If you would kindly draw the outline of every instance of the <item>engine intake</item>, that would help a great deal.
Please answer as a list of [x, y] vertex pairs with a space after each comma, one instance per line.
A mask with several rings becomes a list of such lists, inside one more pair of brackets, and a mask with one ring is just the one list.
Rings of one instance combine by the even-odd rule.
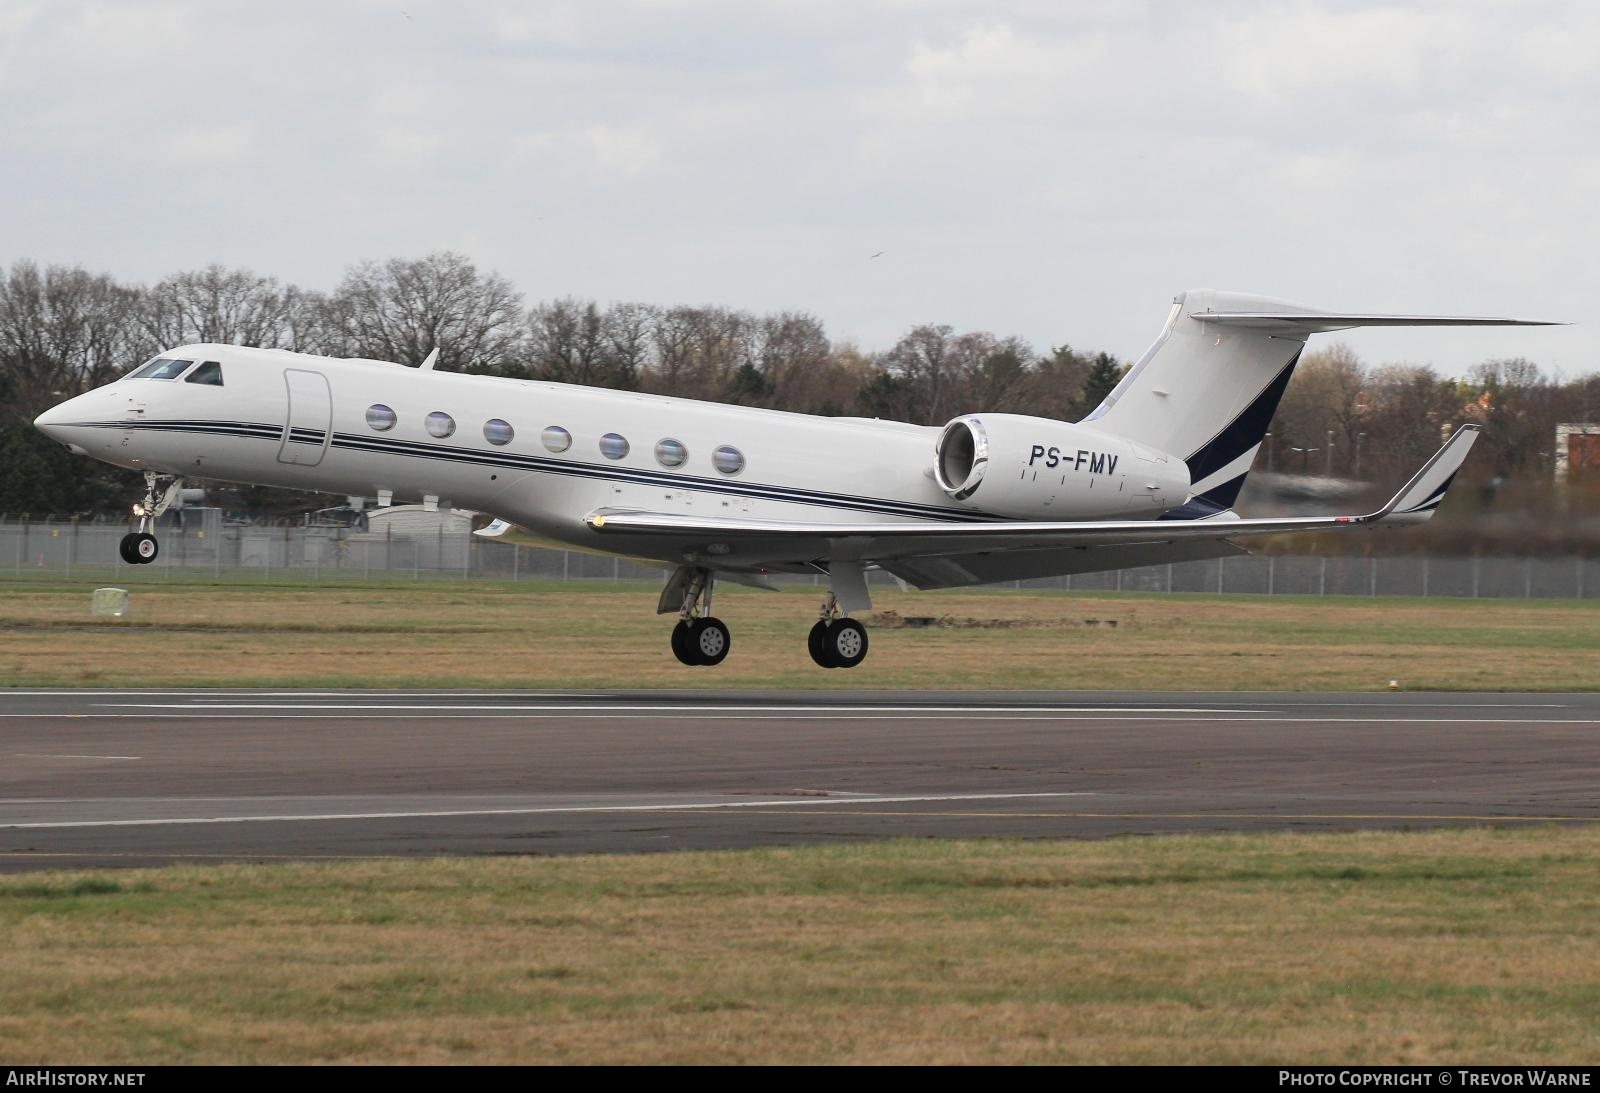
[[965, 500], [973, 494], [981, 483], [987, 467], [989, 447], [987, 431], [978, 417], [970, 416], [951, 421], [945, 428], [936, 447], [935, 480], [943, 490], [956, 500]]

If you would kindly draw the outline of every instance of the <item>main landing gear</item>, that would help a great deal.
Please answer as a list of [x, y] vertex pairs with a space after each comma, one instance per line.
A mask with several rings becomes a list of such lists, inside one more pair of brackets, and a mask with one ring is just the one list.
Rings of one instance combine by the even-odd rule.
[[731, 636], [725, 624], [710, 614], [714, 578], [710, 570], [695, 570], [684, 587], [680, 617], [672, 633], [671, 647], [678, 660], [689, 666], [713, 666], [725, 659], [731, 647]]
[[[690, 666], [709, 666], [722, 663], [731, 648], [731, 637], [727, 625], [710, 613], [714, 575], [709, 569], [680, 567], [664, 588], [658, 611], [666, 615], [676, 609], [679, 617], [671, 635], [671, 649], [679, 661]], [[869, 649], [866, 628], [855, 619], [844, 617], [838, 597], [831, 590], [821, 606], [821, 616], [809, 633], [807, 644], [812, 660], [823, 668], [852, 668], [863, 662]]]
[[808, 650], [814, 662], [824, 668], [854, 668], [865, 659], [868, 649], [868, 639], [865, 627], [854, 619], [841, 617], [836, 597], [831, 591], [821, 607], [821, 617], [813, 626], [808, 636]]
[[139, 530], [125, 535], [119, 543], [119, 552], [124, 562], [131, 565], [148, 564], [155, 561], [159, 553], [159, 540], [148, 530], [154, 523], [179, 496], [183, 485], [182, 478], [173, 477], [170, 485], [158, 496], [159, 484], [166, 476], [148, 471], [144, 474], [147, 489], [143, 500], [133, 506], [133, 514], [139, 518]]

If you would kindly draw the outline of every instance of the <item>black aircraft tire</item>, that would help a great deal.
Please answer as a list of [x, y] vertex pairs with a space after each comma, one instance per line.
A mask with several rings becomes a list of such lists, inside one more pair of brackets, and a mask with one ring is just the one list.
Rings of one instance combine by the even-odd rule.
[[149, 564], [155, 561], [159, 553], [159, 543], [155, 536], [148, 533], [138, 533], [133, 536], [130, 551], [132, 564]]
[[689, 642], [690, 623], [680, 620], [674, 627], [671, 636], [671, 648], [675, 656], [681, 663], [691, 666], [698, 666], [701, 662], [695, 658]]
[[119, 553], [123, 562], [130, 565], [140, 564], [140, 560], [134, 550], [136, 534], [130, 532], [122, 537], [119, 543]]
[[809, 632], [807, 641], [808, 651], [812, 659], [819, 667], [826, 668], [836, 667], [828, 657], [828, 644], [827, 637], [830, 624], [826, 621], [818, 620]]

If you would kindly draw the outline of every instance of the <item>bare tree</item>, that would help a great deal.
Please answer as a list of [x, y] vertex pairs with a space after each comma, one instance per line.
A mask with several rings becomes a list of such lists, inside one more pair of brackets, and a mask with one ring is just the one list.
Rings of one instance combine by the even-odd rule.
[[611, 367], [610, 385], [619, 389], [637, 389], [649, 362], [651, 328], [657, 310], [647, 305], [635, 303], [619, 303], [607, 309], [603, 322], [603, 331]]
[[1368, 435], [1363, 457], [1363, 474], [1371, 477], [1387, 480], [1403, 478], [1437, 450], [1444, 427], [1456, 423], [1462, 416], [1462, 401], [1454, 383], [1427, 366], [1391, 364], [1372, 370], [1365, 389], [1366, 406], [1363, 417]]
[[951, 366], [952, 327], [948, 325], [925, 324], [912, 328], [882, 359], [888, 373], [906, 382], [909, 400], [906, 404], [911, 420], [924, 424], [941, 424], [949, 416], [946, 412], [946, 392]]
[[152, 344], [162, 349], [189, 343], [226, 343], [269, 348], [286, 347], [290, 297], [275, 279], [213, 265], [202, 270], [179, 273], [162, 280], [143, 293], [138, 314], [139, 325]]
[[[1319, 469], [1330, 464], [1354, 474], [1356, 447], [1361, 434], [1368, 431], [1366, 367], [1346, 344], [1336, 344], [1303, 356], [1278, 407], [1271, 426], [1276, 450], [1283, 453], [1290, 447], [1322, 449], [1315, 464]], [[1335, 449], [1331, 457], [1325, 450], [1331, 433]]]
[[1021, 397], [1026, 408], [1022, 412], [1063, 421], [1078, 421], [1094, 407], [1085, 399], [1085, 384], [1091, 369], [1090, 361], [1067, 346], [1052, 348], [1050, 355], [1036, 359], [1023, 381]]
[[536, 378], [586, 385], [601, 385], [608, 377], [607, 344], [602, 316], [595, 302], [567, 298], [540, 304], [531, 309], [528, 316], [530, 369]]
[[439, 368], [496, 374], [524, 374], [521, 294], [499, 274], [480, 274], [469, 258], [452, 252], [437, 252], [420, 259], [364, 263], [351, 268], [334, 294], [333, 311], [341, 325], [346, 345], [361, 355], [418, 366], [434, 348], [440, 351]]
[[41, 271], [34, 263], [24, 261], [16, 263], [0, 283], [0, 376], [4, 377], [8, 408], [30, 418], [52, 402], [107, 382], [139, 362], [138, 338], [131, 338], [137, 291], [119, 285], [108, 276], [91, 274], [82, 269], [53, 266]]
[[693, 357], [693, 327], [695, 320], [694, 308], [679, 306], [663, 310], [656, 315], [650, 334], [653, 361], [650, 373], [645, 382], [646, 389], [660, 393], [673, 394], [681, 393], [690, 375]]
[[44, 513], [107, 510], [118, 506], [128, 473], [100, 464], [86, 465], [31, 427], [33, 417], [54, 403], [110, 381], [143, 359], [132, 333], [136, 291], [79, 268], [51, 267], [44, 269], [23, 260], [0, 278], [0, 510]]

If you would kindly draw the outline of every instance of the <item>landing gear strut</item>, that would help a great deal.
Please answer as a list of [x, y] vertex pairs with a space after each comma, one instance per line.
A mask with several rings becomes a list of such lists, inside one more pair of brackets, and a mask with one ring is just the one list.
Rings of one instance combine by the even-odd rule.
[[821, 616], [808, 635], [808, 650], [815, 663], [824, 668], [854, 668], [865, 659], [868, 649], [868, 639], [866, 629], [856, 620], [840, 616], [836, 595], [831, 591], [821, 607]]
[[[139, 530], [125, 535], [119, 543], [119, 551], [123, 561], [131, 565], [154, 563], [159, 553], [159, 541], [149, 530], [154, 523], [179, 496], [184, 481], [177, 477], [160, 475], [148, 470], [144, 475], [146, 482], [146, 492], [143, 500], [133, 506], [133, 514], [139, 518]], [[172, 477], [171, 484], [160, 492], [161, 479]]]
[[680, 662], [693, 666], [713, 666], [725, 659], [731, 647], [731, 636], [725, 624], [710, 614], [714, 576], [710, 570], [695, 570], [685, 586], [679, 620], [671, 635], [672, 651]]

